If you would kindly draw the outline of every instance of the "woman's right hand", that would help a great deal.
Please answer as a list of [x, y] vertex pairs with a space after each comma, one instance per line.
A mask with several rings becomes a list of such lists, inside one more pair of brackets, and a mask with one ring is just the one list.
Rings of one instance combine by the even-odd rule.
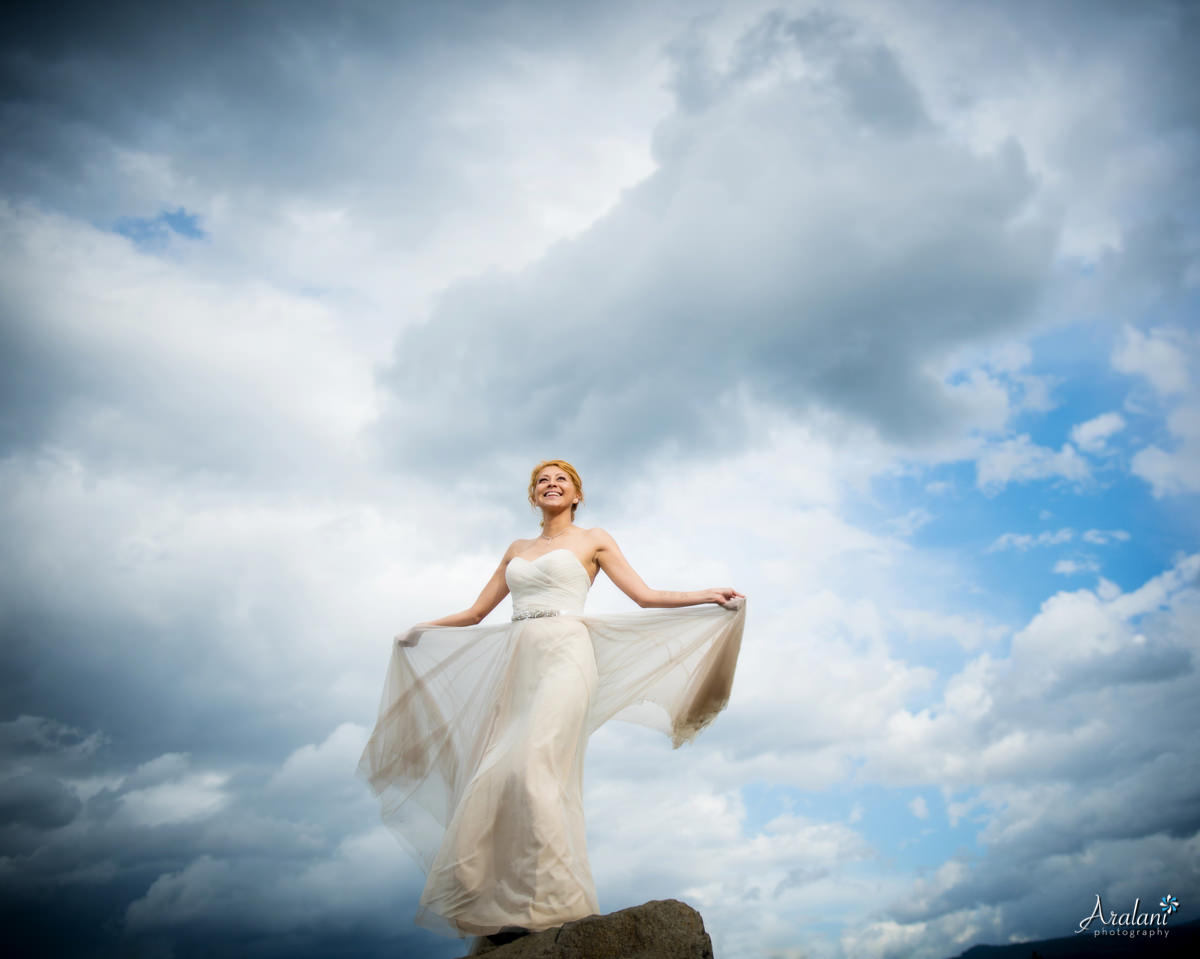
[[410, 647], [416, 646], [420, 636], [424, 630], [432, 625], [431, 623], [419, 623], [409, 629], [406, 633], [398, 634], [395, 638], [396, 645]]

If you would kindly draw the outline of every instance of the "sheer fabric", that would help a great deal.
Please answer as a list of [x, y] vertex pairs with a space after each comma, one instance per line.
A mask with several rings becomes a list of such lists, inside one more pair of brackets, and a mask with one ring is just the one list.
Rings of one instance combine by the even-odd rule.
[[422, 630], [415, 645], [394, 645], [375, 728], [358, 767], [380, 799], [383, 819], [428, 874], [415, 922], [448, 935], [488, 935], [513, 924], [537, 931], [599, 912], [587, 857], [581, 779], [588, 736], [612, 717], [640, 723], [665, 732], [676, 747], [693, 738], [728, 702], [743, 630], [745, 603], [591, 616], [582, 613], [591, 578], [572, 551], [558, 548], [533, 560], [513, 559], [506, 570], [515, 616], [555, 609], [559, 614], [494, 625]]

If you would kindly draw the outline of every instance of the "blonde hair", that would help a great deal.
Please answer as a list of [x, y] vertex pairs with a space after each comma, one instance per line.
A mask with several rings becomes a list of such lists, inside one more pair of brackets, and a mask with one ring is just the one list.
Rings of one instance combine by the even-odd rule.
[[576, 510], [584, 501], [584, 494], [580, 477], [577, 471], [569, 462], [559, 459], [552, 459], [541, 462], [532, 470], [530, 483], [528, 489], [528, 498], [531, 505], [536, 508], [535, 490], [538, 477], [541, 472], [548, 467], [557, 467], [567, 474], [575, 487], [580, 503], [573, 503], [571, 508], [572, 520], [573, 522]]

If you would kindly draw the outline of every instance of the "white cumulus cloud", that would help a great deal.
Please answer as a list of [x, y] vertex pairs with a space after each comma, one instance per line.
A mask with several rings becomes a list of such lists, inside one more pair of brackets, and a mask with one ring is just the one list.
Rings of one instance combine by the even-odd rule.
[[1119, 413], [1109, 412], [1072, 427], [1071, 438], [1076, 447], [1086, 452], [1093, 453], [1103, 452], [1111, 437], [1125, 428], [1125, 420]]

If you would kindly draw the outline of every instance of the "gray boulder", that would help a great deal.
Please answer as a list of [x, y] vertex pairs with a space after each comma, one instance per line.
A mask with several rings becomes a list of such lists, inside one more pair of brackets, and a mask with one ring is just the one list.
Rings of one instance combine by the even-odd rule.
[[491, 959], [713, 959], [712, 945], [699, 913], [677, 899], [650, 902], [606, 915], [589, 917], [567, 923], [560, 927], [525, 935], [505, 944], [496, 945], [486, 938], [477, 941], [471, 956], [486, 955]]

